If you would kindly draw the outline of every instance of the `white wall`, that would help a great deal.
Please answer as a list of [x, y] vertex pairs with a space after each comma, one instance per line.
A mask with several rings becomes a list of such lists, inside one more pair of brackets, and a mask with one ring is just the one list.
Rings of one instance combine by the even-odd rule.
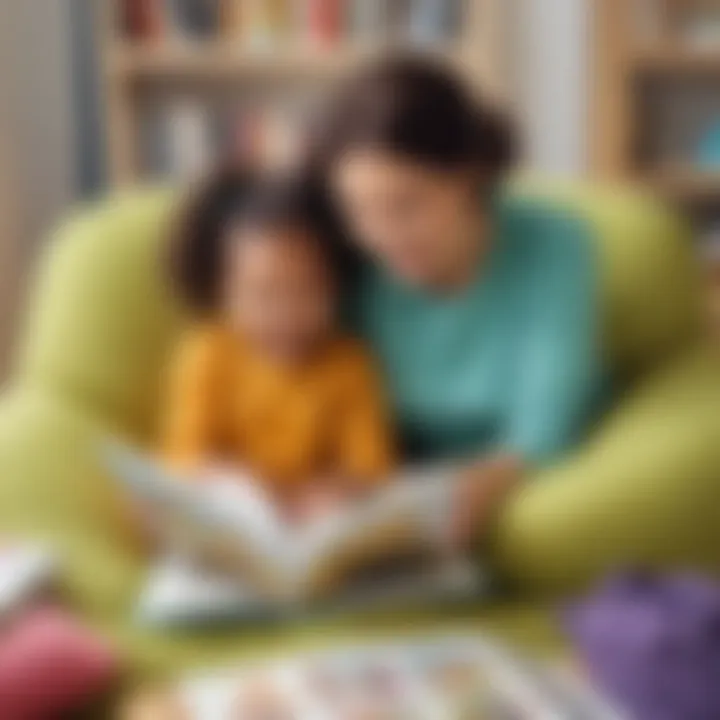
[[532, 169], [551, 174], [576, 176], [584, 172], [587, 165], [587, 104], [589, 87], [591, 0], [510, 0], [517, 3], [515, 40], [520, 112], [525, 130], [530, 165]]
[[12, 138], [18, 160], [18, 180], [23, 183], [28, 205], [28, 231], [32, 234], [41, 233], [73, 197], [75, 189], [75, 156], [72, 109], [69, 79], [71, 54], [68, 0], [22, 0], [22, 2], [0, 2], [0, 25], [4, 28], [2, 40], [9, 64], [5, 71], [10, 97], [13, 129]]
[[0, 371], [13, 333], [16, 310], [23, 293], [25, 274], [35, 245], [75, 195], [75, 156], [71, 102], [68, 80], [70, 53], [70, 39], [66, 0], [23, 0], [19, 1], [0, 1], [0, 329]]

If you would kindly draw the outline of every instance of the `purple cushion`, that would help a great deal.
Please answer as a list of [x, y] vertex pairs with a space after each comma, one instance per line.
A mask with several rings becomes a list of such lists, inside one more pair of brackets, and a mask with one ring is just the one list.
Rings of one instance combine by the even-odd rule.
[[613, 577], [587, 599], [569, 608], [565, 616], [566, 626], [593, 679], [600, 689], [613, 698], [636, 720], [715, 720], [720, 718], [720, 586], [705, 578], [689, 574], [662, 577], [640, 572], [627, 572]]

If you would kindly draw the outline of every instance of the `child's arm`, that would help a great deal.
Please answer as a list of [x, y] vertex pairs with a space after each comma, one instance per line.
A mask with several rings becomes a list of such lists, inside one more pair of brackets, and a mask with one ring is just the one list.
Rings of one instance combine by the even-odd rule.
[[181, 344], [170, 366], [167, 398], [162, 424], [161, 452], [166, 461], [172, 466], [183, 471], [194, 470], [212, 462], [217, 452], [216, 441], [220, 398], [218, 394], [222, 384], [222, 346], [211, 331], [196, 331], [187, 337]]

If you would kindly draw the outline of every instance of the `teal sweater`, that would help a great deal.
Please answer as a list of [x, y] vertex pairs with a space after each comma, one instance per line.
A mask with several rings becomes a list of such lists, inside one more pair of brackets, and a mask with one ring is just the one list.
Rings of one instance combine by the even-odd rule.
[[528, 463], [545, 463], [567, 451], [578, 437], [599, 394], [603, 373], [600, 365], [596, 259], [590, 229], [578, 216], [527, 199], [505, 199], [496, 205], [492, 250], [470, 285], [452, 296], [441, 297], [402, 285], [378, 267], [366, 269], [360, 287], [358, 312], [361, 330], [381, 362], [397, 424], [408, 455], [418, 460], [474, 456], [501, 449], [519, 453]]

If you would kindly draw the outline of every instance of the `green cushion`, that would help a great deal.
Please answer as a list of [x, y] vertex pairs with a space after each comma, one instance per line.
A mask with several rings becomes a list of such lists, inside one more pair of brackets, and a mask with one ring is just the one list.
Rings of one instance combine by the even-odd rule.
[[672, 360], [643, 380], [615, 408], [576, 455], [525, 485], [502, 515], [496, 546], [502, 570], [526, 590], [560, 592], [578, 587], [624, 564], [692, 566], [710, 571], [720, 570], [720, 525], [717, 521], [720, 493], [720, 360], [715, 349], [697, 347]]
[[[146, 557], [123, 499], [99, 469], [94, 452], [98, 432], [113, 428], [152, 443], [162, 368], [183, 322], [169, 295], [162, 262], [175, 194], [163, 191], [148, 191], [117, 198], [82, 211], [62, 226], [49, 247], [38, 274], [16, 380], [0, 409], [0, 532], [41, 535], [54, 544], [64, 562], [66, 591], [83, 614], [113, 634], [140, 672], [170, 670], [220, 659], [258, 645], [271, 649], [291, 641], [326, 637], [331, 626], [338, 633], [397, 626], [398, 618], [319, 624], [306, 631], [243, 632], [195, 637], [145, 633], [132, 624], [131, 607], [142, 579]], [[547, 202], [568, 204], [588, 218], [598, 233], [607, 359], [624, 380], [623, 397], [576, 455], [525, 485], [509, 503], [499, 522], [490, 558], [530, 597], [546, 591], [564, 594], [624, 560], [659, 563], [690, 563], [713, 569], [720, 565], [720, 527], [713, 517], [720, 502], [720, 371], [717, 359], [698, 342], [698, 289], [692, 255], [684, 229], [672, 215], [648, 198], [617, 191], [575, 186], [569, 188], [529, 190], [547, 196]], [[507, 606], [470, 613], [478, 627], [493, 627], [528, 642], [547, 643], [554, 637], [541, 607]], [[448, 622], [446, 617], [406, 616], [405, 625], [415, 627]]]

